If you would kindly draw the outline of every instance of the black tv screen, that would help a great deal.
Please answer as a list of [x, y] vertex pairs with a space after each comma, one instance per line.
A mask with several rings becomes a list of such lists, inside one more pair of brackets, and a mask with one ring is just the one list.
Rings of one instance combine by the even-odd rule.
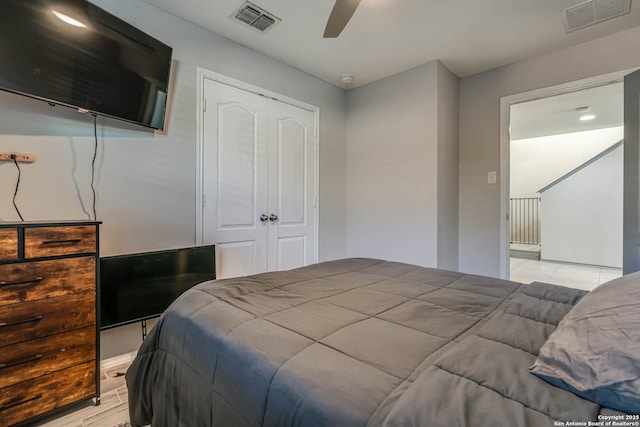
[[0, 0], [0, 89], [115, 118], [157, 129], [163, 129], [167, 97], [172, 48], [85, 0]]
[[106, 329], [159, 316], [171, 303], [185, 291], [199, 283], [215, 279], [215, 250], [213, 245], [106, 257], [100, 258], [100, 329]]

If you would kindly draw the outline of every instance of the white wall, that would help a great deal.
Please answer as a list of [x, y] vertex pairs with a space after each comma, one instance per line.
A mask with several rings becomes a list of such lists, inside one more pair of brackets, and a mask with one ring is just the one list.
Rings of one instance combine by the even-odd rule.
[[[347, 156], [347, 255], [352, 256], [366, 256], [430, 266], [444, 265], [453, 268], [457, 266], [457, 251], [455, 245], [443, 245], [439, 254], [438, 241], [456, 241], [457, 227], [450, 218], [456, 216], [457, 194], [457, 101], [445, 101], [446, 98], [457, 99], [457, 80], [440, 62], [432, 62], [353, 90], [348, 93]], [[439, 220], [439, 207], [450, 209], [448, 218]], [[439, 92], [443, 93], [442, 104], [437, 101]]]
[[542, 193], [541, 210], [541, 259], [559, 261], [622, 268], [623, 204], [623, 146], [619, 146], [612, 151], [551, 187]]
[[461, 271], [495, 276], [499, 276], [500, 212], [500, 186], [487, 184], [487, 171], [500, 170], [500, 101], [501, 97], [640, 66], [640, 51], [637, 47], [640, 39], [640, 26], [616, 34], [502, 67], [462, 79], [460, 83], [460, 170], [459, 267]]
[[623, 139], [623, 127], [615, 127], [602, 129], [532, 138], [510, 141], [510, 198], [524, 198], [539, 197], [538, 191], [549, 184]]
[[[164, 12], [140, 0], [94, 0], [96, 4], [173, 47], [174, 58], [166, 133], [155, 133], [109, 119], [98, 118], [100, 145], [97, 164], [98, 219], [103, 221], [101, 232], [101, 252], [106, 255], [193, 245], [195, 240], [196, 67], [202, 67], [320, 107], [320, 246], [319, 259], [325, 260], [343, 257], [346, 251], [346, 95], [343, 90]], [[86, 219], [90, 210], [90, 165], [93, 147], [93, 118], [62, 107], [50, 107], [46, 103], [0, 91], [0, 150], [33, 152], [39, 158], [35, 164], [24, 166], [18, 203], [26, 220], [63, 219]], [[135, 350], [139, 342], [139, 325], [103, 332], [102, 358]], [[0, 219], [17, 220], [11, 203], [16, 177], [14, 164], [4, 163], [0, 165]]]

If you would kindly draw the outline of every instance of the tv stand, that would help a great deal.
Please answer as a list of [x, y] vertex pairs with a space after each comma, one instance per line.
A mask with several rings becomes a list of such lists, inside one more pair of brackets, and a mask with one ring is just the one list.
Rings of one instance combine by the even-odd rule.
[[143, 339], [147, 334], [146, 321], [159, 317], [173, 301], [188, 289], [199, 283], [215, 279], [215, 245], [161, 250], [104, 257], [100, 258], [100, 326], [103, 330], [128, 324], [141, 323]]
[[146, 319], [141, 321], [141, 326], [142, 338], [143, 342], [146, 338], [147, 336], [147, 321]]

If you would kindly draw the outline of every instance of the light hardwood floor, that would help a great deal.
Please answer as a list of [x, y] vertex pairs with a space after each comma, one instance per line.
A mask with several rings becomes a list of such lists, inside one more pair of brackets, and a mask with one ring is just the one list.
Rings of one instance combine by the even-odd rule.
[[92, 401], [75, 405], [69, 410], [33, 424], [40, 427], [129, 427], [128, 396], [124, 375], [131, 362], [102, 371], [101, 385], [101, 404], [96, 407]]

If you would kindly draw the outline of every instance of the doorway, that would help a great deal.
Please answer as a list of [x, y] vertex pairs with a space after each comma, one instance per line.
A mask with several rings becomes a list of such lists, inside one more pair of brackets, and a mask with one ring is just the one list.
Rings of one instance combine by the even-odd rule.
[[199, 172], [197, 236], [201, 244], [216, 244], [216, 269], [218, 278], [236, 277], [270, 271], [290, 269], [317, 262], [317, 109], [285, 102], [275, 94], [267, 94], [236, 81], [201, 70], [200, 76], [202, 107], [199, 125]]
[[501, 277], [525, 282], [543, 281], [590, 290], [596, 286], [622, 274], [622, 227], [623, 91], [622, 78], [626, 72], [615, 74], [503, 98], [501, 102], [502, 151], [501, 204], [503, 215], [501, 222]]

